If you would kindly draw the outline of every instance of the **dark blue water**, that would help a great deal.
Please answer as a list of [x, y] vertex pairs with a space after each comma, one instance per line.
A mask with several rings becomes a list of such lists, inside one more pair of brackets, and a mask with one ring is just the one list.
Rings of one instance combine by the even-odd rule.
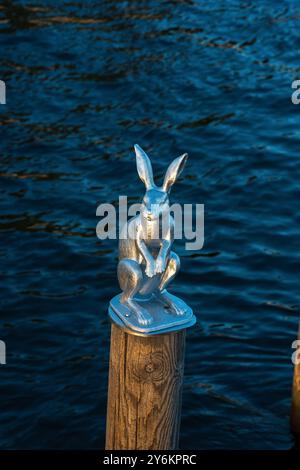
[[161, 179], [171, 159], [187, 151], [190, 156], [186, 169], [172, 192], [172, 202], [205, 203], [205, 244], [202, 252], [185, 252], [183, 242], [176, 242], [175, 250], [181, 255], [182, 270], [170, 289], [191, 304], [200, 322], [188, 334], [181, 442], [183, 449], [290, 449], [294, 444], [289, 429], [290, 397], [292, 376], [291, 345], [296, 336], [299, 313], [299, 252], [300, 106], [291, 104], [291, 82], [300, 77], [299, 58], [300, 6], [296, 0], [282, 2], [169, 0], [16, 2], [5, 0], [0, 5], [0, 78], [7, 84], [7, 104], [0, 107], [1, 301], [0, 338], [7, 343], [7, 365], [0, 368], [0, 448], [103, 448], [104, 438], [109, 339], [108, 302], [119, 290], [116, 277], [117, 241], [96, 239], [96, 207], [102, 202], [116, 202], [120, 193], [138, 201], [144, 189], [136, 174], [133, 146], [137, 141], [152, 158], [157, 177]]

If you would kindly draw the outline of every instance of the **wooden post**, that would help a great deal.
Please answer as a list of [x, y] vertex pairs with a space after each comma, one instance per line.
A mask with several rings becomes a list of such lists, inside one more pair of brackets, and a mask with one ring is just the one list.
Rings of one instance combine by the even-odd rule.
[[[295, 364], [294, 371], [293, 387], [292, 396], [292, 403], [291, 424], [292, 432], [295, 434], [300, 435], [300, 362], [299, 364]], [[300, 342], [300, 325], [299, 323], [298, 339]], [[300, 355], [296, 350], [295, 356], [296, 358]]]
[[184, 366], [185, 330], [145, 337], [129, 334], [113, 323], [111, 329], [111, 342], [108, 399], [106, 433], [106, 450], [169, 450], [178, 449], [178, 444], [181, 408], [181, 397]]

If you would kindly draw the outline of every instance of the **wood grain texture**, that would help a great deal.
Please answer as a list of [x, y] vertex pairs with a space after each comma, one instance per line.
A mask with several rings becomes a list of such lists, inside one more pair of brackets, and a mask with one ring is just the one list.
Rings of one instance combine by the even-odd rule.
[[170, 450], [178, 448], [181, 406], [182, 383], [184, 368], [185, 330], [173, 333], [148, 337], [141, 337], [128, 334], [113, 324], [111, 328], [111, 344], [107, 415], [106, 434], [106, 450]]
[[[293, 389], [292, 394], [292, 403], [291, 424], [292, 432], [298, 435], [300, 435], [300, 364], [295, 364], [294, 369]], [[300, 340], [300, 325], [299, 323], [298, 340]]]

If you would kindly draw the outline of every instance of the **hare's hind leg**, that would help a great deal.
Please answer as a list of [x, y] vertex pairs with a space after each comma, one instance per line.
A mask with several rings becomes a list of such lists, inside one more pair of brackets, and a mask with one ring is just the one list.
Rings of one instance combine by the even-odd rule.
[[180, 268], [180, 259], [178, 255], [174, 252], [170, 252], [169, 259], [165, 271], [162, 276], [159, 287], [160, 295], [161, 298], [172, 312], [179, 316], [184, 315], [185, 311], [179, 303], [177, 304], [173, 302], [171, 298], [170, 298], [166, 289], [167, 286], [176, 275]]
[[132, 311], [133, 311], [140, 325], [148, 325], [152, 322], [152, 318], [147, 311], [138, 304], [134, 299], [135, 294], [139, 291], [143, 277], [142, 271], [139, 264], [135, 260], [127, 259], [122, 259], [118, 265], [118, 278], [121, 289], [123, 293], [121, 297], [121, 303], [123, 303]]
[[180, 259], [178, 255], [174, 252], [171, 251], [169, 257], [166, 268], [162, 276], [160, 281], [159, 290], [162, 292], [176, 275], [178, 272], [180, 268]]

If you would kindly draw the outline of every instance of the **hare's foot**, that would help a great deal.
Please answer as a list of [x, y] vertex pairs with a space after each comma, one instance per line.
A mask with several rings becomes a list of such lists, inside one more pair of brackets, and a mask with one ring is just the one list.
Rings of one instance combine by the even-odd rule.
[[177, 300], [179, 301], [173, 301], [166, 290], [160, 291], [159, 296], [159, 297], [162, 301], [164, 304], [166, 309], [177, 316], [181, 316], [185, 315], [186, 311], [186, 309], [184, 306], [180, 301], [180, 299]]
[[122, 259], [118, 265], [118, 277], [119, 283], [123, 293], [121, 297], [121, 303], [127, 305], [130, 310], [134, 313], [140, 325], [148, 325], [152, 322], [152, 318], [147, 311], [138, 304], [133, 298], [140, 288], [143, 277], [142, 271], [140, 266], [135, 260], [127, 259]]
[[137, 319], [139, 324], [143, 326], [147, 326], [151, 324], [153, 319], [152, 319], [151, 315], [147, 312], [147, 310], [142, 307], [134, 300], [130, 298], [125, 302], [125, 303], [131, 311], [133, 311]]

